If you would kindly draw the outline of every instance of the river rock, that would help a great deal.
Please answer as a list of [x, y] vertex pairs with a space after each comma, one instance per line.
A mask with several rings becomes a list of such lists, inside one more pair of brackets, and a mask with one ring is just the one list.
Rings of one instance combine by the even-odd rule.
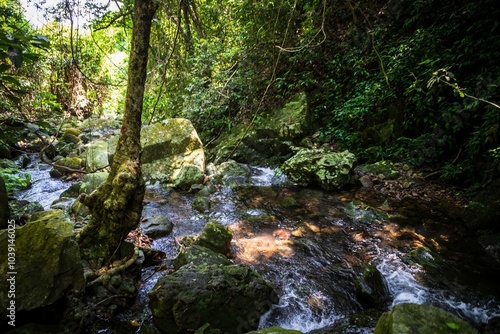
[[66, 128], [63, 133], [62, 138], [63, 141], [69, 143], [73, 143], [78, 144], [80, 141], [79, 137], [82, 131], [76, 128]]
[[231, 265], [232, 263], [223, 254], [217, 253], [205, 247], [197, 245], [193, 245], [185, 248], [182, 248], [177, 256], [174, 261], [174, 266], [176, 270], [187, 264], [189, 264], [196, 267], [200, 266], [205, 267], [214, 265], [218, 266]]
[[363, 274], [356, 284], [356, 298], [361, 305], [366, 309], [372, 308], [384, 310], [389, 306], [390, 298], [390, 292], [386, 281], [378, 269], [374, 266], [367, 266], [364, 271]]
[[0, 177], [0, 229], [4, 229], [7, 228], [7, 223], [9, 216], [10, 212], [9, 210], [8, 199], [7, 190], [5, 184], [5, 183], [2, 177]]
[[[173, 184], [181, 171], [183, 166], [187, 165], [196, 166], [199, 170], [199, 175], [203, 175], [205, 171], [205, 155], [202, 143], [195, 129], [189, 120], [180, 118], [169, 119], [144, 127], [141, 131], [141, 144], [143, 148], [143, 153], [141, 159], [142, 172], [145, 180], [150, 182], [154, 182], [158, 181], [166, 184]], [[112, 137], [109, 142], [108, 150], [110, 165], [116, 148], [118, 137]], [[187, 187], [187, 181], [182, 182], [183, 187]], [[191, 182], [200, 182], [200, 179], [196, 179]]]
[[106, 141], [98, 140], [91, 143], [87, 148], [85, 155], [86, 167], [87, 171], [94, 171], [102, 168], [109, 165], [108, 156], [108, 142]]
[[190, 190], [191, 186], [203, 183], [204, 178], [204, 174], [202, 170], [198, 166], [191, 164], [184, 164], [181, 168], [174, 182], [173, 187], [184, 190]]
[[10, 218], [15, 220], [17, 224], [21, 225], [27, 222], [30, 216], [34, 213], [44, 211], [43, 207], [40, 203], [36, 202], [31, 202], [24, 200], [9, 200], [10, 212]]
[[327, 190], [335, 190], [347, 184], [351, 181], [350, 176], [350, 171], [356, 159], [354, 155], [348, 151], [340, 152], [334, 152], [324, 149], [301, 149], [298, 153], [285, 162], [280, 168], [291, 181], [305, 186], [310, 185], [315, 185]]
[[228, 227], [218, 223], [214, 222], [208, 222], [205, 226], [201, 233], [195, 240], [192, 244], [202, 246], [212, 250], [212, 251], [223, 254], [227, 254], [229, 250], [230, 243], [233, 236], [233, 231]]
[[273, 288], [256, 272], [250, 268], [240, 265], [235, 265], [198, 267], [186, 265], [173, 273], [162, 276], [148, 294], [150, 299], [149, 305], [153, 316], [153, 321], [159, 330], [164, 333], [184, 333], [192, 329], [197, 329], [207, 323], [225, 333], [242, 333], [256, 328], [260, 317], [276, 300]]
[[447, 333], [454, 334], [476, 334], [480, 333], [469, 324], [463, 320], [449, 313], [442, 309], [428, 305], [421, 305], [410, 303], [397, 304], [390, 312], [385, 312], [380, 318], [375, 329], [374, 334], [390, 334], [394, 333], [403, 334], [443, 334]]
[[251, 176], [251, 172], [247, 166], [239, 163], [233, 160], [229, 160], [224, 162], [217, 166], [215, 170], [213, 175], [211, 175], [211, 182], [219, 184], [223, 184], [230, 187], [233, 187], [248, 183]]
[[59, 178], [66, 174], [66, 173], [70, 172], [65, 169], [57, 166], [59, 166], [66, 167], [72, 169], [78, 170], [83, 168], [85, 165], [85, 161], [82, 159], [78, 157], [67, 157], [59, 159], [55, 162], [56, 165], [49, 173], [51, 177], [55, 178]]
[[158, 215], [140, 224], [140, 227], [143, 233], [152, 238], [158, 238], [163, 237], [171, 233], [173, 228], [173, 224], [166, 216], [162, 215]]
[[[15, 229], [15, 269], [10, 268], [5, 255], [0, 258], [0, 271], [5, 274], [10, 271], [17, 272], [15, 279], [15, 291], [16, 311], [26, 311], [45, 306], [50, 305], [72, 290], [80, 290], [85, 287], [85, 283], [78, 245], [74, 239], [73, 230], [73, 224], [67, 220], [62, 211], [56, 210], [51, 210], [38, 213], [32, 215], [29, 223], [24, 226]], [[13, 231], [1, 230], [0, 235], [0, 248], [6, 250]], [[1, 313], [5, 314], [10, 301], [4, 292], [0, 296]], [[9, 291], [9, 282], [3, 278], [0, 282], [1, 291]]]

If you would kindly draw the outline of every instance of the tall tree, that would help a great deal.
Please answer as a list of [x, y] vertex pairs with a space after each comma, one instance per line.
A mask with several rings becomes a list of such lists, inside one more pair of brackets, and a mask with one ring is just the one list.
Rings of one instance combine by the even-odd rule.
[[137, 227], [140, 220], [145, 187], [140, 165], [141, 149], [140, 140], [141, 120], [143, 105], [144, 90], [147, 73], [148, 50], [152, 20], [158, 7], [156, 0], [136, 0], [134, 7], [133, 30], [128, 72], [128, 81], [125, 107], [122, 126], [110, 173], [105, 183], [88, 196], [82, 196], [79, 200], [90, 208], [92, 215], [91, 220], [81, 232], [78, 238], [83, 257], [90, 260], [111, 260], [121, 243], [130, 231]]

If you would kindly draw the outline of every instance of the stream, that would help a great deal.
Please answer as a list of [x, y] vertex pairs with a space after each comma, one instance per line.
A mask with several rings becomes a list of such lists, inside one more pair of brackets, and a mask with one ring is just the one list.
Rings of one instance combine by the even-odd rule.
[[[400, 303], [409, 302], [435, 305], [463, 318], [478, 327], [484, 326], [491, 318], [500, 316], [500, 288], [497, 281], [498, 272], [490, 267], [484, 253], [476, 243], [453, 226], [453, 222], [432, 220], [428, 215], [413, 217], [376, 210], [360, 202], [353, 201], [352, 192], [327, 192], [290, 185], [270, 168], [252, 167], [252, 176], [247, 183], [232, 188], [220, 185], [213, 186], [209, 195], [210, 207], [206, 212], [198, 212], [191, 207], [197, 195], [179, 192], [157, 186], [147, 186], [143, 216], [148, 219], [160, 215], [166, 216], [174, 225], [173, 232], [168, 236], [154, 240], [152, 247], [165, 252], [168, 257], [175, 257], [177, 250], [175, 238], [199, 234], [207, 222], [213, 220], [230, 227], [234, 233], [232, 244], [233, 262], [250, 265], [275, 287], [279, 300], [260, 320], [259, 328], [275, 326], [307, 332], [330, 326], [340, 319], [363, 310], [355, 296], [355, 283], [368, 263], [376, 266], [386, 280], [391, 296], [388, 308]], [[35, 161], [24, 172], [32, 174], [33, 187], [17, 194], [17, 198], [40, 202], [46, 209], [71, 184], [50, 178], [49, 169]], [[119, 316], [118, 320], [127, 321], [132, 318], [145, 323], [150, 321], [147, 294], [161, 274], [145, 268], [136, 303], [129, 311]], [[431, 264], [423, 267], [411, 261], [411, 252], [420, 249]], [[346, 333], [373, 333], [374, 326], [352, 325]], [[120, 333], [109, 328], [101, 333]]]

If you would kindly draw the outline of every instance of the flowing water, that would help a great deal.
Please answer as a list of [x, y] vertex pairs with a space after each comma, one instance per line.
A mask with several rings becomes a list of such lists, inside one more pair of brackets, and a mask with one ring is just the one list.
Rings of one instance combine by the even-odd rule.
[[[399, 303], [408, 302], [432, 304], [444, 308], [478, 326], [485, 324], [492, 317], [500, 316], [499, 288], [495, 276], [498, 272], [491, 270], [481, 261], [478, 248], [471, 240], [464, 240], [450, 226], [434, 221], [430, 232], [422, 228], [424, 219], [385, 215], [362, 204], [354, 204], [339, 193], [330, 193], [286, 185], [286, 181], [267, 168], [252, 168], [253, 176], [248, 183], [232, 189], [220, 185], [210, 196], [210, 209], [201, 213], [190, 208], [196, 196], [151, 189], [148, 195], [152, 200], [144, 209], [144, 216], [166, 215], [175, 225], [172, 235], [154, 241], [153, 247], [164, 251], [170, 256], [176, 256], [175, 238], [200, 233], [207, 220], [215, 220], [230, 227], [234, 232], [232, 247], [234, 261], [252, 266], [275, 287], [280, 298], [261, 319], [259, 327], [279, 326], [306, 332], [331, 325], [339, 319], [362, 310], [355, 297], [355, 283], [368, 263], [375, 265], [387, 282], [392, 299], [387, 308]], [[413, 249], [429, 250], [424, 256], [441, 264], [437, 270], [426, 270], [406, 259]], [[357, 333], [373, 333], [373, 326], [352, 329]], [[154, 275], [145, 284], [144, 290], [150, 289], [156, 280]]]
[[49, 209], [53, 202], [58, 199], [61, 193], [69, 187], [71, 183], [60, 180], [61, 179], [52, 178], [49, 174], [52, 167], [42, 162], [38, 158], [38, 154], [29, 154], [31, 161], [26, 168], [21, 173], [29, 173], [31, 176], [31, 188], [17, 192], [15, 197], [19, 200], [25, 200], [31, 202], [37, 202], [41, 204], [45, 210]]
[[[342, 193], [331, 193], [287, 185], [286, 179], [267, 168], [252, 168], [252, 177], [247, 183], [233, 188], [217, 185], [213, 186], [209, 195], [210, 207], [206, 212], [199, 212], [191, 208], [197, 194], [187, 194], [149, 185], [146, 195], [143, 216], [148, 219], [162, 214], [174, 223], [174, 230], [169, 236], [154, 240], [152, 247], [165, 252], [169, 258], [177, 253], [176, 238], [200, 233], [206, 223], [213, 220], [228, 226], [234, 231], [232, 245], [233, 261], [250, 265], [274, 286], [280, 298], [261, 319], [259, 327], [279, 326], [306, 332], [332, 325], [340, 319], [363, 310], [355, 297], [355, 283], [367, 264], [375, 265], [387, 282], [392, 297], [388, 308], [403, 302], [425, 303], [441, 307], [467, 320], [477, 326], [485, 324], [490, 318], [500, 316], [499, 286], [496, 281], [498, 272], [489, 267], [479, 246], [459, 233], [447, 222], [443, 223], [422, 218], [384, 213], [361, 203]], [[40, 201], [46, 209], [69, 184], [48, 177], [48, 169], [34, 161], [28, 170], [32, 175], [33, 188], [19, 194], [20, 198]], [[137, 303], [129, 313], [122, 315], [124, 319], [139, 318], [148, 322], [147, 294], [161, 274], [150, 268], [143, 272]], [[423, 255], [432, 265], [424, 268], [407, 259], [414, 249], [424, 249]], [[373, 333], [373, 325], [360, 325], [352, 329], [352, 333]], [[439, 263], [439, 267], [433, 268], [432, 263]]]

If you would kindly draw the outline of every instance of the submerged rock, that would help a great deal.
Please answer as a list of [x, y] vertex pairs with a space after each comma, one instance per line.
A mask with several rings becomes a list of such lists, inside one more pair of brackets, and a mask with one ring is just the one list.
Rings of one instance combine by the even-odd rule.
[[153, 321], [159, 330], [164, 333], [183, 333], [200, 327], [207, 323], [225, 333], [242, 333], [256, 328], [260, 317], [276, 300], [273, 288], [255, 271], [245, 266], [235, 265], [198, 267], [185, 265], [174, 273], [161, 277], [153, 289], [149, 292], [150, 306], [153, 316]]
[[[72, 290], [80, 290], [85, 287], [85, 283], [78, 245], [74, 239], [73, 230], [73, 224], [67, 220], [62, 211], [58, 210], [51, 210], [38, 213], [32, 215], [29, 223], [22, 227], [15, 229], [15, 270], [17, 274], [15, 278], [15, 289], [16, 311], [26, 311], [45, 306], [50, 305], [61, 298]], [[6, 251], [11, 232], [3, 229], [0, 233], [0, 247]], [[1, 293], [0, 298], [1, 312], [5, 313], [10, 302], [6, 294]], [[11, 272], [6, 256], [0, 259], [0, 270], [4, 273]], [[1, 279], [0, 286], [1, 291], [9, 291], [9, 280]]]
[[448, 333], [463, 334], [476, 334], [480, 333], [469, 324], [463, 320], [449, 313], [442, 309], [428, 305], [420, 305], [409, 303], [397, 304], [390, 312], [385, 312], [380, 318], [375, 329], [374, 334], [390, 334], [394, 333], [403, 334], [444, 334]]
[[297, 154], [285, 162], [280, 168], [290, 180], [301, 185], [316, 185], [326, 190], [334, 190], [346, 185], [350, 182], [350, 171], [356, 159], [354, 155], [348, 151], [340, 152], [334, 152], [324, 149], [301, 149]]

